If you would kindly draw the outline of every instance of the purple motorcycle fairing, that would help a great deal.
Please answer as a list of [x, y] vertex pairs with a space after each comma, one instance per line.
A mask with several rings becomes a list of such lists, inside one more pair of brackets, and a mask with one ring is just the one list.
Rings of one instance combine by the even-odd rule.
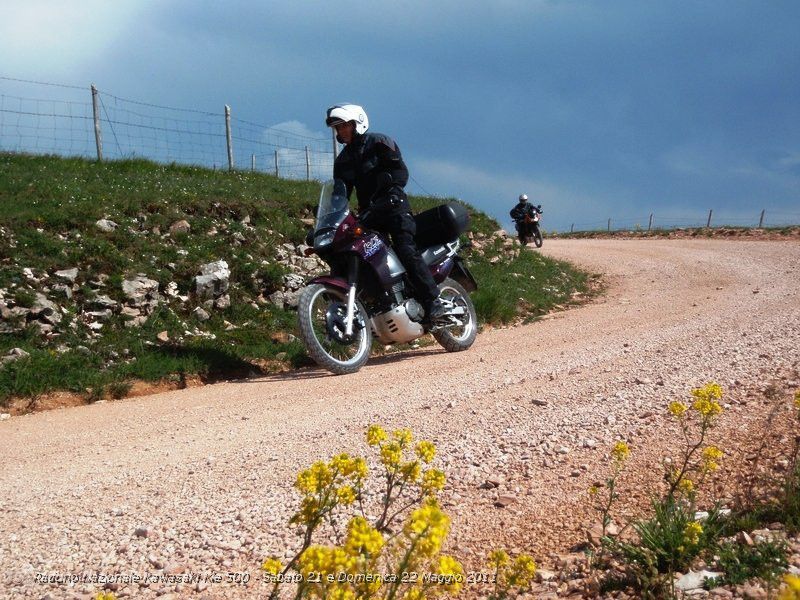
[[306, 285], [321, 284], [333, 287], [340, 290], [345, 294], [347, 294], [349, 290], [349, 285], [345, 279], [328, 275], [326, 276], [322, 276], [316, 277], [308, 281]]
[[436, 284], [441, 283], [448, 277], [454, 266], [454, 260], [450, 256], [441, 262], [428, 266]]

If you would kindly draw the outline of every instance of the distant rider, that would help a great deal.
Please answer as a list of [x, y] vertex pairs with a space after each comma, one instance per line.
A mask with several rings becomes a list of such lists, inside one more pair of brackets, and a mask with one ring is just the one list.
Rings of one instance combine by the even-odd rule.
[[439, 290], [415, 243], [416, 225], [404, 188], [408, 180], [409, 175], [398, 145], [389, 137], [379, 133], [367, 132], [369, 125], [368, 118], [363, 108], [353, 104], [337, 104], [327, 110], [326, 125], [335, 129], [337, 142], [346, 145], [334, 161], [334, 178], [343, 180], [346, 186], [348, 199], [355, 188], [358, 202], [359, 219], [365, 226], [391, 235], [392, 246], [405, 269], [414, 288], [415, 296], [425, 310], [425, 321], [432, 321], [443, 316], [447, 311], [439, 298]]
[[514, 206], [510, 212], [510, 216], [515, 222], [515, 226], [518, 233], [519, 233], [526, 216], [533, 218], [538, 214], [542, 214], [541, 204], [535, 206], [528, 202], [528, 196], [525, 194], [521, 194], [518, 200], [518, 204]]

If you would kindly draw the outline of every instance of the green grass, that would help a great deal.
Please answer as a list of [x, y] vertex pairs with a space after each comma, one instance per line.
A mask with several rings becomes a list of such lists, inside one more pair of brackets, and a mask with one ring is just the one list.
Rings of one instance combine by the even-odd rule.
[[770, 582], [773, 587], [779, 578], [788, 568], [787, 551], [787, 544], [783, 542], [774, 542], [766, 541], [750, 546], [733, 542], [728, 542], [720, 545], [716, 552], [719, 558], [716, 562], [718, 569], [725, 574], [721, 577], [708, 580], [704, 587], [709, 590], [721, 585], [737, 585], [752, 579], [760, 579]]
[[[16, 334], [0, 333], [0, 357], [16, 346], [30, 352], [30, 357], [0, 367], [0, 406], [13, 397], [33, 397], [59, 390], [81, 393], [88, 399], [123, 396], [134, 380], [157, 381], [195, 375], [212, 380], [284, 365], [293, 367], [310, 364], [299, 340], [279, 344], [270, 338], [276, 332], [296, 333], [296, 313], [267, 304], [254, 308], [250, 305], [260, 296], [276, 291], [287, 268], [276, 262], [276, 250], [282, 243], [302, 243], [306, 230], [300, 219], [309, 217], [319, 198], [320, 183], [284, 180], [260, 173], [222, 171], [133, 160], [99, 163], [82, 159], [0, 153], [0, 284], [6, 304], [30, 308], [46, 285], [48, 297], [67, 310], [53, 340], [43, 337], [33, 325]], [[481, 252], [467, 249], [464, 253], [481, 289], [473, 296], [481, 323], [503, 323], [532, 318], [568, 301], [574, 291], [587, 292], [587, 275], [528, 250], [514, 260], [498, 241]], [[162, 303], [141, 328], [126, 328], [122, 317], [115, 315], [106, 322], [98, 336], [93, 337], [78, 316], [97, 294], [123, 301], [121, 282], [140, 273], [160, 282], [162, 292], [168, 282], [176, 282], [179, 294], [189, 294], [200, 264], [225, 258], [231, 270], [231, 308], [212, 312], [212, 318], [203, 324], [190, 315], [198, 303], [193, 297], [185, 304], [172, 300]], [[78, 267], [77, 290], [70, 301], [57, 289], [54, 271]], [[500, 227], [494, 220], [470, 207], [472, 233], [486, 240]], [[417, 212], [441, 203], [443, 199], [411, 197], [412, 205]], [[191, 223], [190, 234], [168, 234], [169, 226], [180, 219]], [[94, 225], [102, 217], [119, 224], [115, 230], [105, 234]], [[29, 267], [41, 283], [30, 281], [22, 271]], [[169, 343], [155, 340], [160, 331], [168, 331]], [[491, 257], [500, 257], [499, 264], [490, 264]]]

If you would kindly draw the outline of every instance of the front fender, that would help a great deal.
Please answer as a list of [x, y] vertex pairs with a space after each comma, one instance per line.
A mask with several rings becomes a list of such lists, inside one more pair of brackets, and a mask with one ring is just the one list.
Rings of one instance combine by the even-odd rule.
[[317, 277], [307, 282], [307, 285], [320, 284], [333, 287], [340, 290], [346, 294], [349, 292], [349, 287], [350, 287], [345, 279], [328, 275], [329, 276], [323, 276]]

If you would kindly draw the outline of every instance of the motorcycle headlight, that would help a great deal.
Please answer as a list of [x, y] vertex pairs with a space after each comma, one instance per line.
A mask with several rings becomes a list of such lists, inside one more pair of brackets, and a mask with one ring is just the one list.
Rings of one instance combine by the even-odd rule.
[[318, 249], [330, 245], [333, 241], [336, 231], [335, 229], [331, 228], [332, 229], [323, 230], [316, 233], [314, 239], [314, 247]]

